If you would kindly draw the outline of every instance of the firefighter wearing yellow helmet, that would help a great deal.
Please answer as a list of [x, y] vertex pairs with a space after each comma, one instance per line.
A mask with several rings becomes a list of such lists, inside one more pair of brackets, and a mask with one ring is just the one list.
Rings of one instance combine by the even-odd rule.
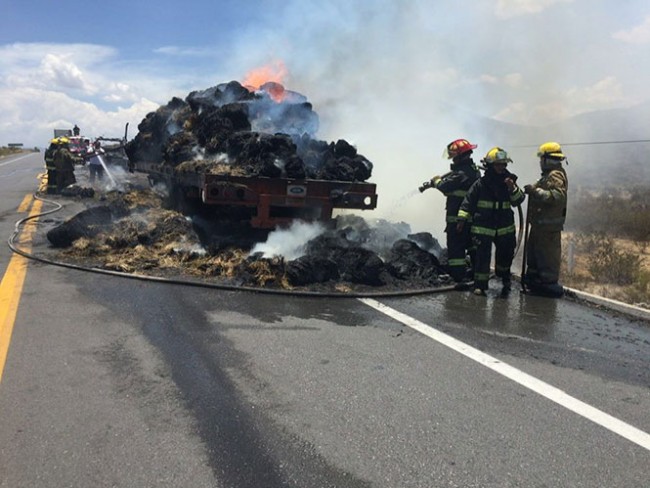
[[502, 293], [507, 294], [511, 288], [511, 268], [516, 246], [516, 232], [513, 208], [521, 205], [525, 198], [523, 191], [516, 184], [517, 176], [507, 170], [507, 165], [513, 162], [504, 149], [497, 146], [488, 151], [483, 161], [485, 172], [470, 188], [459, 209], [457, 228], [461, 230], [471, 223], [470, 233], [476, 248], [476, 257], [474, 265], [474, 294], [484, 296], [488, 287], [491, 260], [492, 246], [495, 245], [495, 272], [502, 282]]
[[567, 203], [568, 179], [563, 164], [566, 158], [559, 143], [555, 142], [546, 142], [540, 146], [537, 155], [539, 159], [542, 177], [533, 184], [524, 186], [525, 193], [529, 195], [528, 214], [527, 219], [530, 224], [530, 233], [527, 239], [526, 256], [526, 271], [522, 281], [531, 292], [557, 297], [563, 295], [563, 289], [559, 282], [561, 259], [561, 233], [566, 219]]
[[56, 193], [59, 193], [66, 187], [77, 182], [74, 173], [74, 165], [83, 163], [83, 159], [76, 156], [69, 150], [69, 139], [65, 137], [60, 137], [58, 145], [53, 157], [53, 161], [56, 173]]
[[44, 159], [47, 172], [47, 188], [46, 193], [51, 194], [57, 193], [57, 182], [56, 169], [54, 161], [54, 155], [58, 147], [59, 141], [58, 137], [50, 140], [50, 144], [44, 153]]
[[477, 146], [464, 139], [457, 139], [447, 145], [444, 156], [452, 160], [449, 172], [441, 176], [434, 176], [431, 180], [424, 183], [419, 189], [421, 193], [429, 188], [435, 188], [446, 196], [446, 224], [445, 229], [447, 245], [448, 272], [456, 283], [462, 283], [467, 276], [468, 257], [471, 265], [474, 252], [469, 233], [469, 228], [465, 228], [458, 232], [456, 228], [458, 210], [467, 192], [473, 183], [480, 177], [480, 173], [471, 156]]

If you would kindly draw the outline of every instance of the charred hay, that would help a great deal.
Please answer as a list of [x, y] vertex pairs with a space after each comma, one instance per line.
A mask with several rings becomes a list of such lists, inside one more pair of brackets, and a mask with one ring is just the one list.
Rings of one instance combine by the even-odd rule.
[[[197, 223], [174, 211], [162, 209], [159, 196], [148, 190], [108, 196], [106, 203], [83, 211], [49, 231], [46, 236], [54, 248], [62, 249], [58, 255], [63, 260], [110, 270], [167, 277], [194, 279], [223, 284], [266, 288], [328, 291], [387, 290], [405, 290], [440, 286], [451, 283], [437, 257], [410, 238], [399, 239], [391, 243], [384, 241], [386, 248], [369, 249], [369, 241], [381, 242], [377, 230], [358, 217], [341, 218], [337, 223], [338, 228], [325, 231], [306, 244], [304, 254], [297, 259], [287, 260], [281, 256], [265, 257], [259, 253], [249, 253], [254, 244], [265, 238], [260, 233], [248, 234], [235, 226], [205, 230]], [[425, 233], [415, 235], [417, 240], [435, 248], [437, 241]], [[215, 240], [215, 234], [223, 237]]]
[[[191, 93], [184, 100], [176, 97], [154, 112], [149, 113], [138, 126], [139, 133], [126, 145], [125, 150], [132, 165], [138, 162], [156, 163], [174, 168], [178, 171], [187, 171], [189, 162], [201, 161], [201, 165], [194, 167], [211, 173], [256, 176], [317, 179], [345, 181], [366, 181], [371, 177], [373, 164], [344, 139], [329, 143], [314, 138], [318, 125], [318, 116], [304, 96], [288, 90], [278, 83], [268, 83], [256, 90], [249, 90], [235, 81]], [[218, 170], [211, 169], [212, 165], [220, 165]]]

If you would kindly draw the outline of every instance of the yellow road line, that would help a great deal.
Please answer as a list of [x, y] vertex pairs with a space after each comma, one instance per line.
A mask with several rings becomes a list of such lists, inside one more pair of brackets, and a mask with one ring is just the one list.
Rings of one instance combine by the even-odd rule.
[[[0, 381], [1, 381], [8, 352], [16, 316], [27, 270], [28, 259], [14, 252], [0, 284]], [[31, 250], [32, 237], [36, 229], [33, 219], [27, 223], [20, 237], [21, 248], [27, 252]], [[42, 202], [36, 199], [28, 216], [38, 215], [41, 211]], [[27, 196], [21, 206], [26, 202]]]
[[22, 213], [27, 212], [33, 200], [33, 196], [34, 195], [30, 194], [25, 196], [23, 200], [19, 206], [17, 210], [17, 212]]

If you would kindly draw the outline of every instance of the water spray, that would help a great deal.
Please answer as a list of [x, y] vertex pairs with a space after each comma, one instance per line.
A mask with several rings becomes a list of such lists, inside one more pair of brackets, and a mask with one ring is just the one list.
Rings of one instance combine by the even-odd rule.
[[116, 187], [118, 186], [116, 181], [109, 170], [102, 156], [98, 154], [97, 153], [97, 157], [101, 164], [104, 170], [108, 176], [114, 188], [118, 188]]

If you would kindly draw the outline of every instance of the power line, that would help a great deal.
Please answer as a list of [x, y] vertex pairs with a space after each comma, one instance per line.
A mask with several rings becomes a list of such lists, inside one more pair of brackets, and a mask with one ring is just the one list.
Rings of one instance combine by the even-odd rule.
[[[650, 143], [650, 139], [640, 139], [638, 140], [607, 141], [581, 142], [567, 142], [569, 143], [562, 142], [560, 146], [570, 146], [593, 145], [618, 144], [643, 143]], [[509, 146], [515, 148], [534, 148], [539, 147], [539, 144], [521, 145]]]

